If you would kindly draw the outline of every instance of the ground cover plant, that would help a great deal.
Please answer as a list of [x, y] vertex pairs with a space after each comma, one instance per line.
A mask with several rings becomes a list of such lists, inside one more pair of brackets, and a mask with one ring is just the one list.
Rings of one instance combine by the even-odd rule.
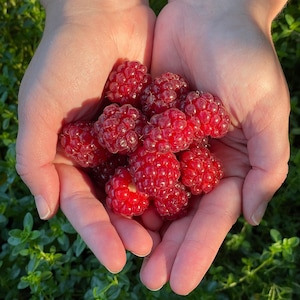
[[[139, 279], [139, 270], [142, 260], [128, 253], [128, 261], [123, 271], [115, 275], [109, 273], [96, 259], [63, 215], [59, 213], [52, 219], [46, 222], [39, 220], [32, 196], [15, 171], [15, 143], [18, 125], [17, 116], [17, 97], [20, 81], [40, 39], [44, 23], [44, 12], [37, 0], [0, 0], [0, 165], [0, 299], [10, 299], [166, 299], [298, 299], [300, 295], [300, 245], [300, 220], [298, 214], [300, 206], [300, 77], [296, 74], [300, 64], [300, 0], [291, 0], [273, 24], [273, 39], [288, 82], [291, 94], [290, 140], [291, 144], [290, 170], [286, 181], [274, 197], [260, 226], [252, 227], [241, 217], [226, 238], [215, 261], [202, 282], [190, 295], [183, 297], [174, 294], [167, 285], [157, 292], [151, 292], [142, 285]], [[157, 13], [167, 1], [149, 1]]]

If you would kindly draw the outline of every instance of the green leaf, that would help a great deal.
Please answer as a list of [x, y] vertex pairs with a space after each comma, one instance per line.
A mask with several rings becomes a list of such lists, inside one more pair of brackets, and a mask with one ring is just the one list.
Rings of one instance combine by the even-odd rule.
[[276, 242], [281, 241], [282, 239], [282, 237], [279, 231], [275, 229], [271, 229], [270, 232], [271, 238]]
[[41, 232], [37, 230], [35, 230], [31, 232], [30, 237], [31, 240], [34, 240], [40, 237], [41, 236]]
[[289, 26], [290, 24], [290, 26], [294, 23], [294, 19], [293, 16], [289, 15], [291, 14], [286, 14], [285, 17], [285, 19]]
[[26, 231], [31, 231], [33, 226], [33, 219], [31, 213], [28, 212], [25, 216], [24, 219], [23, 224], [25, 232]]
[[13, 229], [9, 231], [9, 235], [10, 237], [8, 239], [8, 243], [13, 246], [16, 246], [20, 244], [21, 242], [22, 244], [22, 231], [19, 229]]
[[31, 273], [35, 271], [39, 265], [40, 262], [39, 259], [38, 260], [36, 256], [35, 256], [31, 258], [28, 264], [27, 271], [28, 269], [28, 273]]
[[54, 274], [50, 271], [45, 271], [41, 273], [41, 277], [43, 281], [50, 279], [53, 275]]
[[23, 279], [23, 280], [20, 281], [17, 286], [18, 289], [24, 289], [28, 287], [29, 286], [29, 282], [28, 281]]
[[300, 242], [300, 238], [296, 237], [292, 237], [288, 239], [288, 243], [290, 247], [294, 248], [298, 246]]
[[77, 235], [77, 237], [73, 244], [73, 246], [76, 257], [79, 257], [86, 248], [86, 244], [85, 243], [80, 236], [81, 235]]

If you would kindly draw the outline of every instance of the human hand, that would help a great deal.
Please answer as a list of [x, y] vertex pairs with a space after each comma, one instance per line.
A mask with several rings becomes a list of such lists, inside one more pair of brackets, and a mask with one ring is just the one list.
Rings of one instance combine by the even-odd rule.
[[155, 290], [161, 288], [168, 280], [175, 293], [186, 295], [198, 285], [213, 261], [218, 250], [227, 234], [242, 212], [249, 224], [258, 225], [264, 213], [269, 200], [285, 179], [288, 171], [289, 148], [288, 133], [289, 105], [289, 96], [284, 76], [273, 46], [270, 31], [271, 22], [286, 1], [229, 1], [172, 0], [162, 11], [158, 17], [155, 30], [153, 55], [151, 69], [154, 75], [169, 71], [180, 74], [192, 83], [192, 88], [210, 92], [219, 96], [231, 116], [232, 126], [226, 137], [212, 143], [211, 149], [223, 163], [225, 171], [225, 177], [213, 191], [192, 203], [193, 208], [189, 215], [170, 224], [168, 228], [162, 227], [161, 231], [156, 233], [153, 251], [145, 260], [141, 272], [141, 279], [148, 288]]
[[97, 199], [88, 178], [68, 160], [57, 152], [58, 135], [62, 124], [81, 119], [92, 119], [95, 115], [103, 88], [109, 73], [117, 60], [123, 57], [132, 60], [138, 60], [149, 66], [150, 62], [155, 16], [144, 0], [116, 1], [82, 1], [78, 0], [50, 1], [44, 0], [42, 4], [46, 9], [46, 25], [42, 40], [23, 78], [19, 94], [19, 130], [17, 140], [17, 171], [28, 186], [35, 198], [39, 214], [42, 219], [49, 219], [55, 214], [59, 206], [96, 256], [111, 272], [119, 272], [123, 267], [126, 260], [125, 248], [140, 256], [148, 255], [152, 246], [152, 240], [146, 230], [137, 222], [114, 216], [109, 216], [102, 204]]

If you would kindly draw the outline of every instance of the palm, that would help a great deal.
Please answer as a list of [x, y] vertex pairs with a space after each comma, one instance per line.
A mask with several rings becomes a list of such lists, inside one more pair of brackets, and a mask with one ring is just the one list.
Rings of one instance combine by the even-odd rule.
[[[68, 17], [60, 16], [61, 9], [52, 10], [48, 9], [48, 19], [41, 43], [23, 79], [19, 96], [19, 114], [20, 128], [17, 143], [17, 170], [39, 201], [47, 201], [50, 211], [43, 217], [48, 218], [55, 214], [59, 204], [65, 214], [102, 263], [113, 272], [118, 271], [124, 266], [126, 259], [125, 248], [139, 255], [146, 255], [151, 249], [152, 241], [145, 229], [136, 222], [115, 217], [109, 218], [105, 209], [97, 199], [87, 178], [67, 160], [57, 153], [56, 145], [59, 131], [63, 123], [81, 119], [91, 119], [95, 114], [106, 79], [111, 69], [118, 59], [123, 58], [142, 61], [149, 66], [152, 46], [152, 33], [154, 25], [154, 15], [148, 6], [137, 5], [124, 11], [119, 10], [109, 13], [91, 9], [85, 15], [86, 10], [74, 13]], [[49, 2], [49, 6], [64, 4], [60, 2]], [[132, 35], [136, 39], [131, 45], [127, 42], [132, 40]]]
[[[237, 176], [245, 179], [249, 169], [260, 169], [264, 172], [278, 173], [278, 177], [287, 171], [286, 166], [288, 155], [288, 137], [287, 133], [289, 109], [289, 99], [284, 77], [272, 44], [269, 32], [264, 33], [262, 29], [247, 16], [222, 18], [222, 22], [205, 15], [180, 1], [169, 4], [157, 20], [152, 63], [152, 70], [155, 75], [167, 70], [169, 70], [182, 74], [191, 82], [193, 88], [208, 91], [220, 97], [231, 116], [232, 128], [230, 132], [218, 145], [215, 149], [224, 161], [228, 177]], [[274, 187], [279, 184], [280, 178], [272, 178]], [[274, 191], [270, 194], [258, 195], [266, 200]], [[268, 181], [263, 183], [269, 186], [273, 183]], [[227, 148], [220, 147], [220, 144], [227, 145]], [[257, 171], [256, 176], [262, 176]], [[169, 26], [164, 26], [167, 21]], [[270, 140], [273, 145], [270, 148]]]
[[203, 14], [184, 2], [174, 1], [166, 6], [159, 16], [156, 25], [152, 63], [152, 71], [154, 76], [168, 70], [181, 74], [191, 82], [194, 89], [204, 90], [219, 95], [231, 116], [232, 128], [226, 137], [212, 144], [212, 150], [223, 162], [225, 170], [225, 177], [214, 191], [204, 196], [194, 204], [194, 208], [189, 216], [175, 222], [168, 228], [163, 230], [161, 242], [157, 242], [152, 255], [145, 261], [142, 271], [142, 281], [151, 288], [156, 289], [169, 280], [173, 289], [180, 294], [187, 294], [197, 285], [211, 264], [223, 240], [243, 209], [244, 216], [251, 224], [256, 223], [251, 217], [256, 207], [261, 203], [266, 204], [286, 176], [288, 155], [287, 123], [289, 107], [286, 85], [269, 36], [262, 31], [251, 19], [244, 16], [221, 18], [221, 22]]

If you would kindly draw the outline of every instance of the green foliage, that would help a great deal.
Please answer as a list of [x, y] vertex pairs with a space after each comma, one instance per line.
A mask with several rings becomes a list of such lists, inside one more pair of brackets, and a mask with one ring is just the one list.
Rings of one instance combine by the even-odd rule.
[[[198, 288], [187, 297], [176, 296], [167, 285], [157, 292], [150, 292], [141, 283], [138, 275], [142, 260], [128, 253], [128, 261], [123, 271], [116, 275], [110, 274], [97, 260], [63, 215], [59, 213], [54, 218], [47, 222], [40, 221], [35, 210], [34, 202], [26, 186], [22, 183], [15, 170], [15, 143], [18, 126], [17, 115], [17, 97], [19, 85], [27, 65], [37, 46], [41, 36], [44, 24], [44, 12], [37, 0], [0, 0], [0, 127], [0, 278], [0, 299], [109, 299], [189, 299], [296, 299], [300, 297], [300, 277], [299, 236], [300, 220], [296, 213], [300, 211], [300, 153], [299, 149], [300, 121], [300, 77], [296, 75], [300, 62], [300, 2], [291, 0], [288, 5], [273, 24], [273, 37], [278, 54], [288, 81], [291, 94], [291, 114], [290, 131], [291, 149], [290, 170], [287, 180], [271, 202], [263, 222], [259, 227], [251, 227], [241, 217], [228, 235], [214, 263]], [[167, 1], [153, 0], [151, 4], [157, 14]]]
[[160, 1], [154, 0], [150, 0], [149, 3], [152, 8], [156, 14], [157, 16], [158, 14], [161, 10], [167, 3], [169, 1], [165, 0], [158, 0]]

